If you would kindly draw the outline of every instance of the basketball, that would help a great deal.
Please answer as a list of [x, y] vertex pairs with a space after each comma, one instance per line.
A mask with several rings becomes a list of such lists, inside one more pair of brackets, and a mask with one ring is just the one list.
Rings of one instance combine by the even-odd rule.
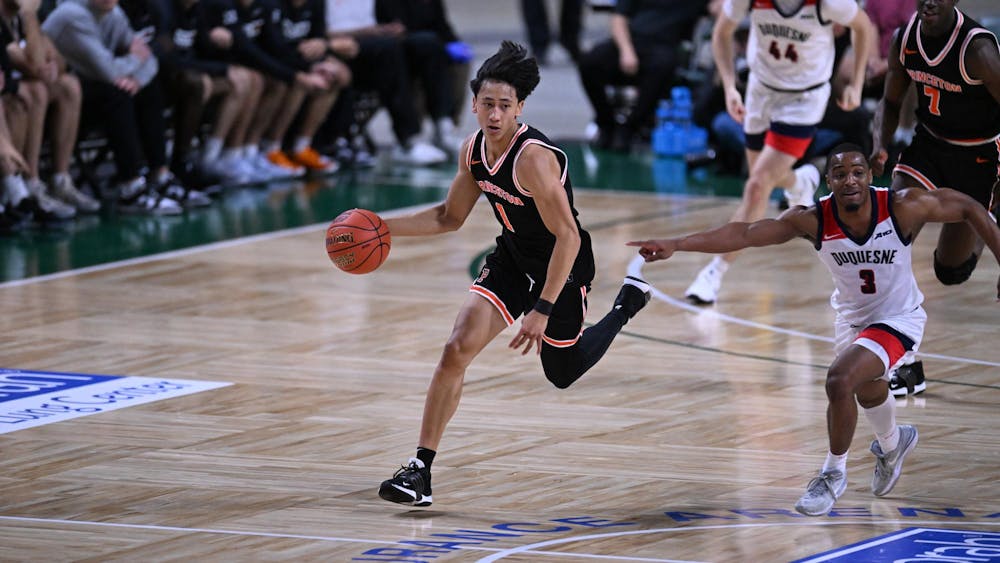
[[342, 213], [333, 220], [327, 228], [325, 241], [328, 257], [340, 270], [353, 274], [364, 274], [372, 272], [384, 262], [389, 253], [391, 237], [386, 223], [375, 213], [362, 209], [352, 209]]

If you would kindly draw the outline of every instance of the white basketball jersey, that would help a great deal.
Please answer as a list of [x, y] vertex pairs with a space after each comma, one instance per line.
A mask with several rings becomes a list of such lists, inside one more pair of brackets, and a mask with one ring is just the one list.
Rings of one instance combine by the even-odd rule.
[[[759, 81], [775, 90], [795, 91], [813, 88], [829, 81], [832, 76], [835, 52], [832, 22], [824, 9], [827, 4], [835, 4], [837, 9], [829, 10], [838, 16], [837, 23], [848, 24], [856, 13], [857, 7], [851, 13], [849, 4], [845, 9], [843, 0], [802, 0], [796, 5], [796, 1], [768, 0], [727, 0], [727, 3], [750, 2], [750, 29], [747, 54], [749, 67]], [[736, 8], [725, 13], [731, 16], [738, 16], [742, 10]], [[850, 18], [843, 18], [849, 12]], [[852, 5], [854, 0], [846, 0]]]
[[831, 195], [821, 198], [818, 204], [819, 230], [816, 246], [820, 258], [832, 275], [835, 286], [830, 302], [835, 311], [852, 325], [863, 326], [879, 320], [911, 312], [921, 305], [923, 298], [912, 271], [910, 240], [899, 233], [891, 205], [892, 191], [887, 188], [872, 187], [870, 193], [872, 205], [871, 227], [862, 238], [853, 238], [847, 234], [838, 219], [835, 203]]

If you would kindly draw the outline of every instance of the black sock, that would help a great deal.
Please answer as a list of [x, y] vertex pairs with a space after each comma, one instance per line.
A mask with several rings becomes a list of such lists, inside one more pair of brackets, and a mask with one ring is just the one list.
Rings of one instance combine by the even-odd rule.
[[417, 459], [423, 462], [426, 468], [430, 469], [431, 465], [436, 454], [436, 451], [418, 446], [416, 455]]

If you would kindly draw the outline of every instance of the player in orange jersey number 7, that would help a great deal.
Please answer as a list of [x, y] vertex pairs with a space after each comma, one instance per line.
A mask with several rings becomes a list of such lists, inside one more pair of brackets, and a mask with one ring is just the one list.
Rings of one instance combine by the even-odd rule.
[[[899, 123], [902, 100], [914, 82], [918, 99], [916, 113], [918, 124], [913, 142], [904, 149], [894, 170], [893, 188], [918, 187], [930, 190], [945, 185], [967, 194], [985, 207], [996, 204], [1000, 147], [1000, 54], [995, 36], [956, 8], [957, 0], [919, 0], [916, 14], [897, 32], [890, 49], [884, 95], [875, 117], [871, 162], [875, 175], [881, 175], [887, 160], [886, 143], [891, 142]], [[939, 280], [946, 285], [961, 284], [971, 276], [984, 245], [968, 223], [953, 223], [942, 226], [934, 256], [934, 270]], [[890, 391], [897, 396], [922, 392], [926, 385], [921, 362], [911, 355], [890, 379]]]
[[566, 155], [537, 130], [517, 121], [527, 97], [540, 80], [537, 63], [521, 45], [505, 41], [498, 52], [485, 61], [472, 82], [473, 108], [480, 130], [466, 140], [459, 155], [458, 169], [445, 201], [425, 211], [385, 220], [393, 237], [444, 233], [461, 227], [483, 194], [503, 230], [462, 307], [433, 376], [427, 393], [416, 456], [380, 485], [379, 496], [393, 502], [418, 506], [431, 505], [430, 466], [448, 422], [457, 409], [467, 368], [484, 347], [523, 314], [523, 322], [508, 346], [525, 354], [533, 350], [539, 353], [546, 378], [560, 389], [570, 386], [602, 357], [621, 328], [650, 300], [649, 286], [639, 279], [626, 278], [611, 311], [593, 326], [581, 331], [587, 304], [587, 294], [596, 269], [589, 235], [577, 220]]
[[[677, 251], [724, 253], [751, 247], [777, 245], [804, 237], [811, 242], [834, 279], [835, 290], [830, 301], [835, 310], [835, 358], [826, 375], [829, 451], [821, 472], [810, 483], [794, 508], [805, 515], [816, 516], [828, 513], [846, 488], [846, 460], [857, 422], [858, 402], [877, 436], [870, 449], [877, 458], [871, 490], [878, 497], [889, 493], [900, 476], [903, 459], [917, 445], [917, 429], [895, 424], [895, 399], [888, 394], [888, 371], [901, 361], [905, 352], [916, 350], [922, 338], [926, 317], [911, 264], [911, 242], [926, 223], [966, 223], [983, 239], [1000, 262], [1000, 229], [981, 205], [967, 195], [946, 188], [933, 191], [910, 189], [901, 191], [870, 187], [872, 176], [866, 156], [857, 145], [840, 145], [830, 153], [826, 178], [832, 193], [810, 207], [795, 206], [775, 219], [730, 223], [721, 227], [677, 238], [630, 242], [648, 262], [667, 259]], [[996, 295], [1000, 299], [1000, 279]]]

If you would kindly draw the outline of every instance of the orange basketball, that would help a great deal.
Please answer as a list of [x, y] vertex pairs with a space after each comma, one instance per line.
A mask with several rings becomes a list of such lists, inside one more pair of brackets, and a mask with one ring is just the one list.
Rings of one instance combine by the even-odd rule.
[[325, 242], [328, 255], [333, 264], [343, 271], [353, 274], [365, 274], [374, 271], [386, 260], [390, 249], [391, 237], [386, 223], [375, 213], [362, 209], [354, 209], [344, 212], [334, 219], [327, 229]]

